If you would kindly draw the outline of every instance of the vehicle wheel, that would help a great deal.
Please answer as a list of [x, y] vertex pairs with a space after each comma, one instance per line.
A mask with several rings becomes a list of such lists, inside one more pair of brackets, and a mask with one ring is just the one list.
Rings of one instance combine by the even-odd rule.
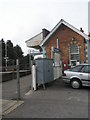
[[74, 78], [71, 82], [71, 84], [72, 88], [77, 89], [81, 88], [81, 82], [79, 80], [75, 79]]

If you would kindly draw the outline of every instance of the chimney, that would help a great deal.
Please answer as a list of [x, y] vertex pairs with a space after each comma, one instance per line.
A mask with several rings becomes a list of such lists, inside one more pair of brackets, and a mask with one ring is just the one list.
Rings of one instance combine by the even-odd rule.
[[43, 40], [44, 40], [46, 36], [51, 32], [45, 29], [42, 29], [43, 36]]
[[83, 34], [84, 31], [81, 26], [80, 30]]

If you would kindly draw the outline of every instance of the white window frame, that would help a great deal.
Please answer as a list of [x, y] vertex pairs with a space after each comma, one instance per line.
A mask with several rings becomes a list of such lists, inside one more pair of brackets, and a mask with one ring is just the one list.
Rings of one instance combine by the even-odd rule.
[[[71, 55], [76, 54], [78, 54], [79, 56], [80, 57], [79, 46], [76, 45], [78, 49], [78, 52], [74, 53], [76, 52], [73, 53], [73, 51], [71, 54], [70, 50], [71, 46], [74, 46], [72, 45], [70, 46], [69, 47], [69, 61], [71, 66], [72, 64], [72, 62], [75, 61], [77, 65], [77, 60], [71, 60]], [[80, 58], [79, 59], [80, 62]]]

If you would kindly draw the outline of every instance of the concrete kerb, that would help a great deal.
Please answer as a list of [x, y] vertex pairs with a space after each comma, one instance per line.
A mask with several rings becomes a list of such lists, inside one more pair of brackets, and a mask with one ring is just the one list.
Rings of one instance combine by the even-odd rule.
[[17, 108], [19, 106], [24, 103], [24, 101], [20, 101], [12, 100], [2, 100], [2, 116], [5, 116], [6, 115]]
[[25, 95], [25, 96], [33, 94], [34, 90], [29, 90]]

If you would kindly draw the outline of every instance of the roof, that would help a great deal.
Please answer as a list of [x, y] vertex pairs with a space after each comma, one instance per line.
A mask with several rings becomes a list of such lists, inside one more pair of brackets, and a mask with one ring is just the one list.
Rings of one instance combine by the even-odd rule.
[[40, 33], [26, 41], [25, 41], [27, 45], [27, 47], [37, 48], [38, 49], [40, 44], [43, 39], [43, 37], [42, 32]]
[[24, 42], [27, 42], [40, 35], [41, 34], [43, 33], [41, 31], [40, 33], [29, 39]]
[[41, 41], [40, 46], [43, 46], [44, 44], [53, 34], [59, 27], [62, 23], [63, 24], [65, 25], [74, 31], [82, 36], [87, 40], [89, 40], [89, 39], [88, 35], [87, 35], [76, 28], [68, 23], [62, 19], [60, 21], [51, 31], [43, 41]]

